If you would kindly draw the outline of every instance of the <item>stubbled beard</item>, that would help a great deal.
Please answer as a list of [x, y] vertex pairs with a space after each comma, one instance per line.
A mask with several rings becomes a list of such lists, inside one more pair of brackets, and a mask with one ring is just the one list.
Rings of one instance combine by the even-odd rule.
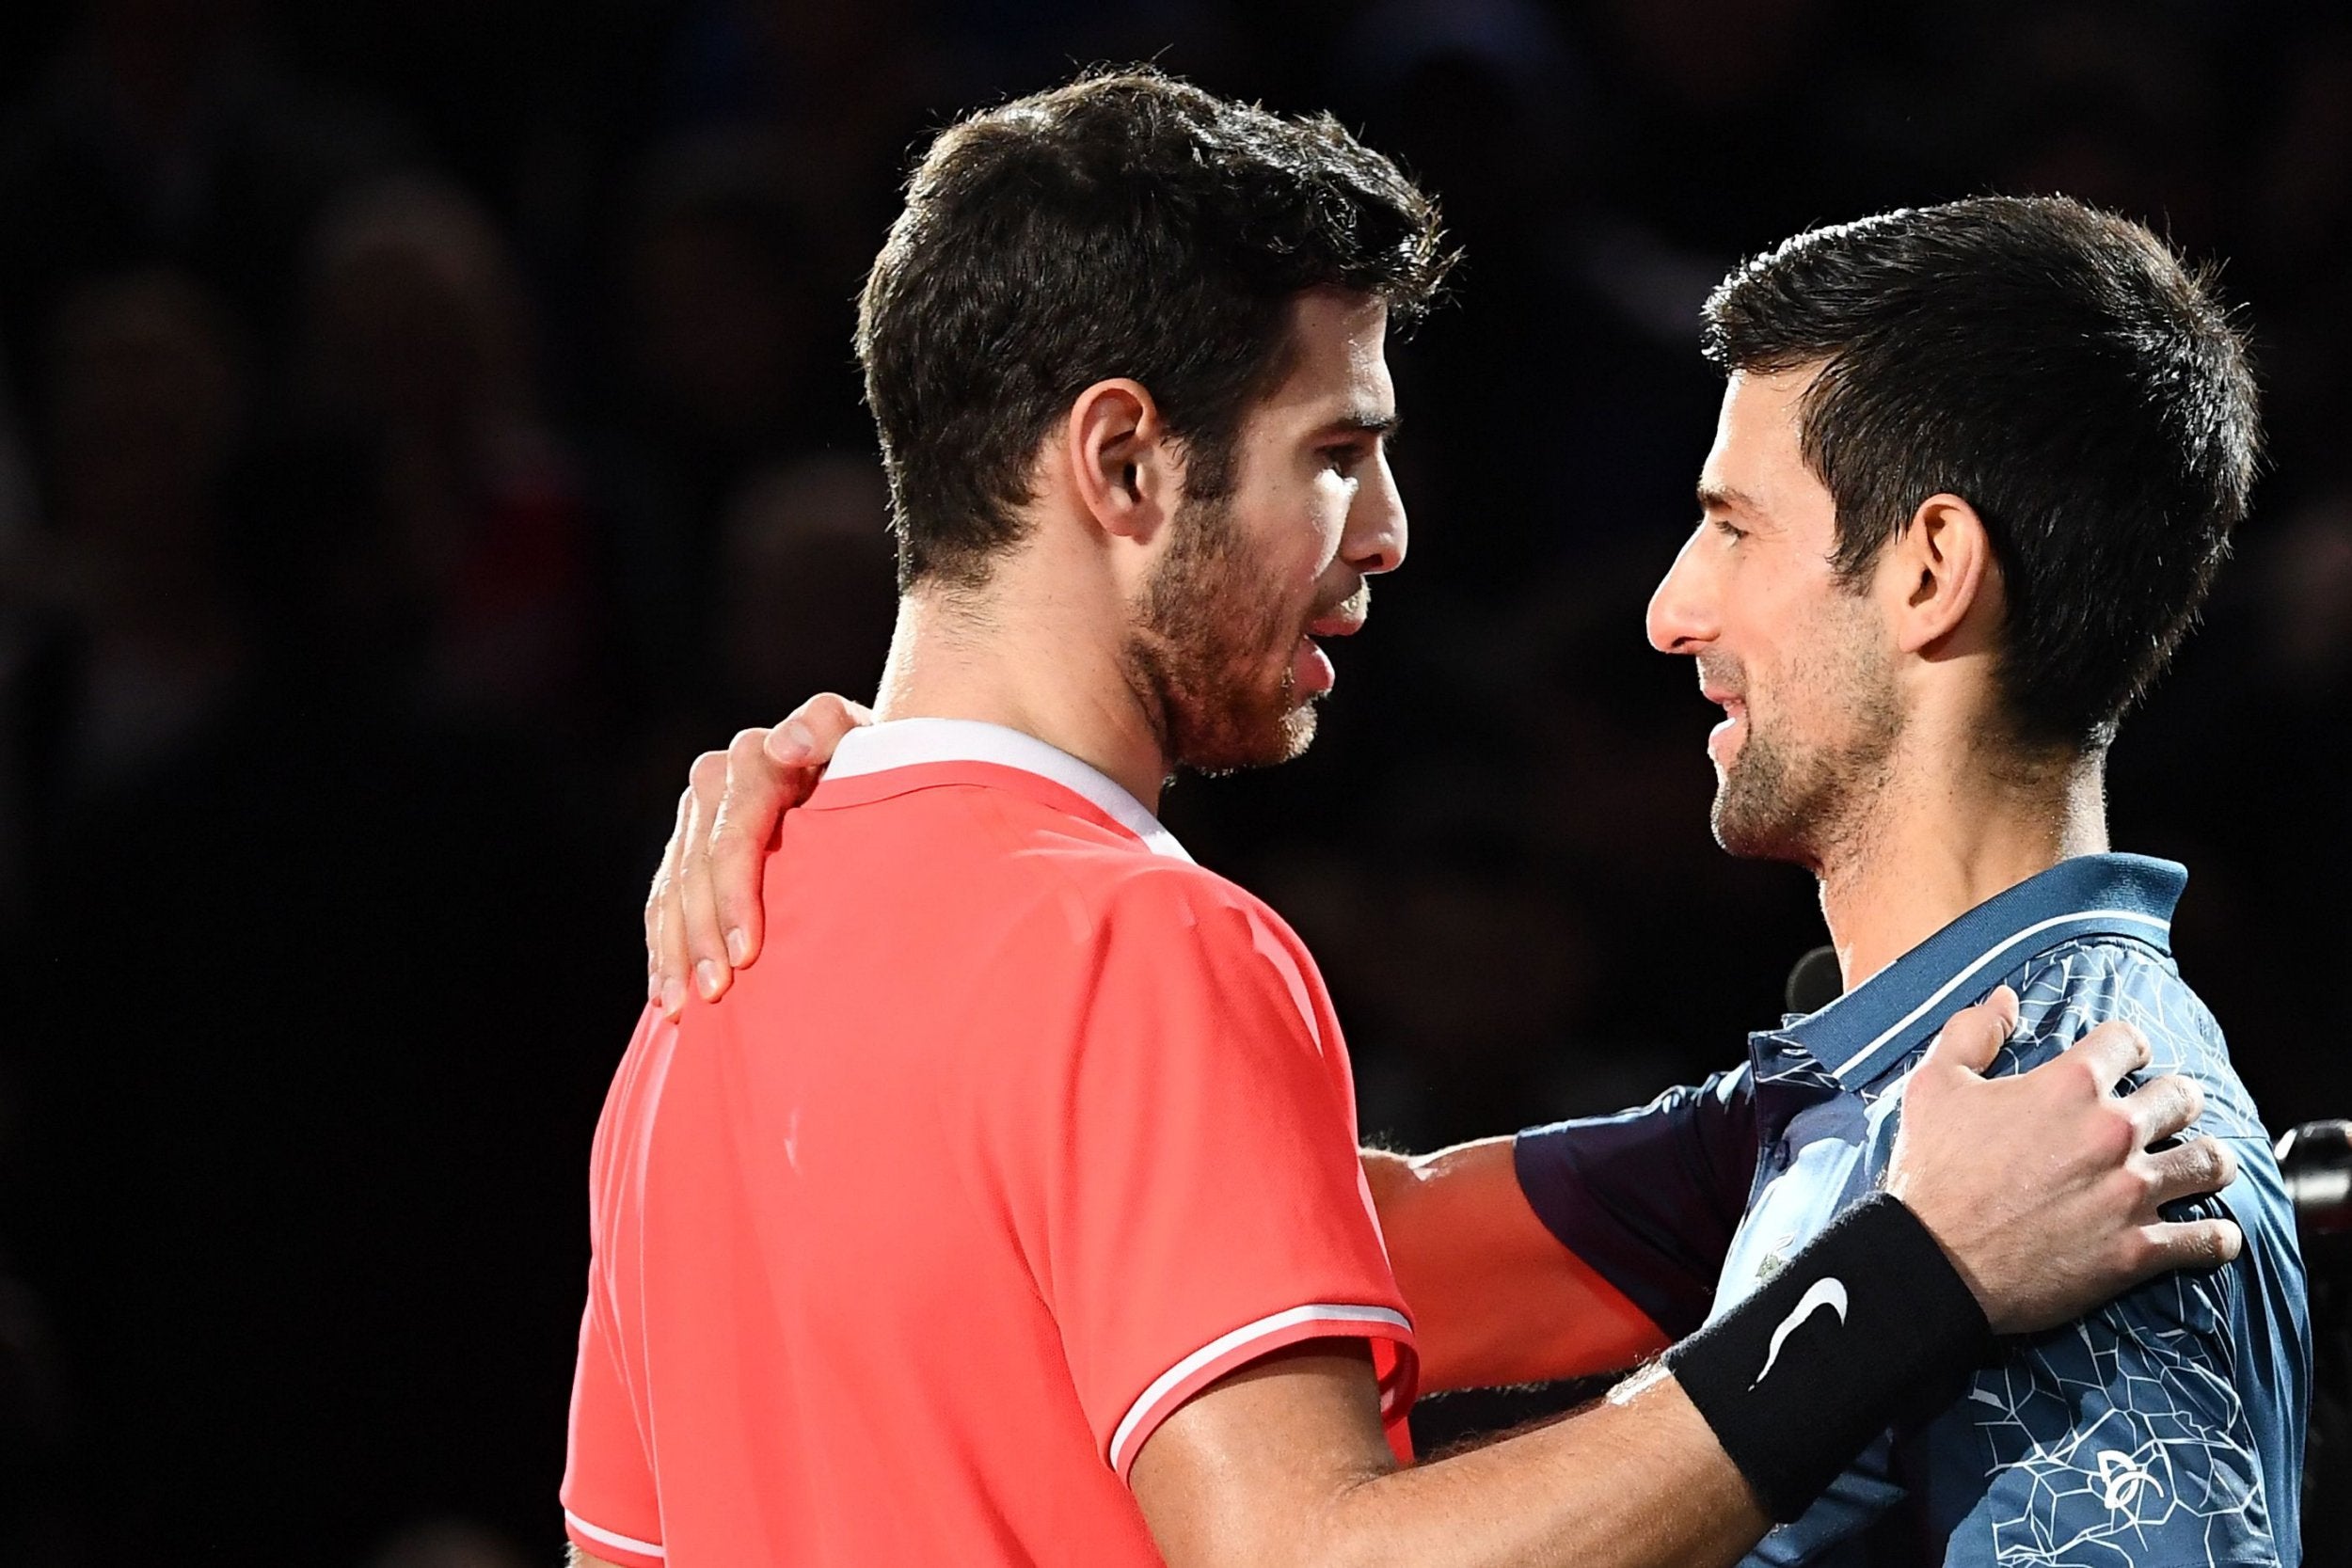
[[[1303, 629], [1284, 609], [1278, 590], [1250, 556], [1226, 500], [1184, 501], [1171, 523], [1176, 531], [1146, 591], [1137, 626], [1125, 649], [1126, 674], [1171, 765], [1209, 773], [1279, 764], [1303, 753], [1316, 728], [1314, 707], [1297, 700], [1290, 653]], [[1263, 673], [1279, 657], [1279, 681], [1267, 685]]]
[[1891, 775], [1891, 759], [1902, 729], [1902, 716], [1890, 671], [1874, 650], [1856, 640], [1814, 670], [1796, 673], [1789, 685], [1820, 684], [1834, 691], [1833, 705], [1849, 717], [1849, 732], [1834, 746], [1808, 747], [1784, 742], [1767, 731], [1751, 705], [1746, 737], [1720, 779], [1710, 818], [1715, 840], [1732, 855], [1796, 863], [1816, 869], [1851, 852], [1864, 838]]

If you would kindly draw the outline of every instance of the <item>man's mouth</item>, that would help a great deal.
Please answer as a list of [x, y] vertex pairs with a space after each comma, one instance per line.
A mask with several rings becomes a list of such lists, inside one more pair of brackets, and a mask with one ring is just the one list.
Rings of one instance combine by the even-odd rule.
[[1709, 732], [1707, 747], [1710, 758], [1720, 766], [1726, 764], [1744, 739], [1747, 730], [1747, 705], [1744, 696], [1711, 689], [1703, 689], [1708, 699], [1725, 709], [1725, 718]]
[[1297, 643], [1290, 670], [1293, 696], [1301, 703], [1328, 693], [1336, 684], [1336, 671], [1327, 655], [1311, 637], [1302, 636]]
[[1336, 672], [1327, 652], [1314, 641], [1318, 637], [1349, 637], [1363, 626], [1363, 619], [1359, 616], [1337, 615], [1311, 622], [1298, 643], [1292, 664], [1293, 691], [1302, 700], [1327, 694], [1336, 685]]
[[1294, 655], [1291, 671], [1294, 693], [1302, 701], [1328, 693], [1336, 684], [1336, 672], [1327, 655], [1315, 639], [1353, 636], [1363, 627], [1368, 617], [1368, 596], [1360, 587], [1349, 598], [1308, 624]]

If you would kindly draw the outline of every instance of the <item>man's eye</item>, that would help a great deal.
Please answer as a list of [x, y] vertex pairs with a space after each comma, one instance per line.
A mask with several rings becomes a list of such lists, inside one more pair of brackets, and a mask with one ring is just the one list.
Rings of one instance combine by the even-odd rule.
[[1741, 529], [1724, 518], [1718, 517], [1709, 520], [1718, 531], [1728, 539], [1735, 542], [1747, 536], [1747, 531]]
[[1363, 462], [1365, 454], [1363, 448], [1353, 446], [1339, 446], [1325, 449], [1322, 454], [1327, 467], [1343, 475], [1350, 473]]

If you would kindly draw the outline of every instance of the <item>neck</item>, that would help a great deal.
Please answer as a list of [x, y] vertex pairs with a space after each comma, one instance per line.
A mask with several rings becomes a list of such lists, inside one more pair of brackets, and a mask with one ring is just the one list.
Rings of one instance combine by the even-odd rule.
[[1821, 904], [1848, 990], [1857, 987], [1966, 911], [2069, 858], [2106, 850], [2103, 752], [2026, 769], [1988, 767], [1982, 754], [1963, 747], [1946, 749], [1955, 763], [1938, 777], [1897, 764], [1869, 816], [1870, 828], [1825, 857], [1818, 869]]
[[1094, 767], [1155, 814], [1170, 763], [1128, 679], [1123, 659], [1125, 620], [1110, 609], [1117, 597], [1038, 591], [1018, 556], [1000, 562], [985, 587], [966, 591], [919, 584], [903, 594], [876, 705], [877, 719], [949, 718], [985, 721], [1022, 731]]

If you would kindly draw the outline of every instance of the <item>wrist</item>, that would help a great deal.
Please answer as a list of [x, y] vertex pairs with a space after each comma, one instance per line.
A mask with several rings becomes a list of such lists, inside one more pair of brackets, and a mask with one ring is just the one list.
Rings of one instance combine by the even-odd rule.
[[1770, 1514], [1780, 1522], [1793, 1521], [1874, 1437], [1908, 1411], [1951, 1398], [1990, 1346], [1990, 1325], [1973, 1290], [1924, 1223], [1896, 1197], [1879, 1193], [1851, 1210], [1744, 1301], [1667, 1353], [1665, 1362]]
[[1992, 1298], [1979, 1271], [1969, 1259], [1970, 1249], [1965, 1242], [1966, 1227], [1931, 1202], [1922, 1202], [1917, 1196], [1890, 1180], [1883, 1195], [1903, 1209], [1937, 1248], [1948, 1268], [1966, 1287], [1981, 1312], [1989, 1321], [1993, 1314]]

